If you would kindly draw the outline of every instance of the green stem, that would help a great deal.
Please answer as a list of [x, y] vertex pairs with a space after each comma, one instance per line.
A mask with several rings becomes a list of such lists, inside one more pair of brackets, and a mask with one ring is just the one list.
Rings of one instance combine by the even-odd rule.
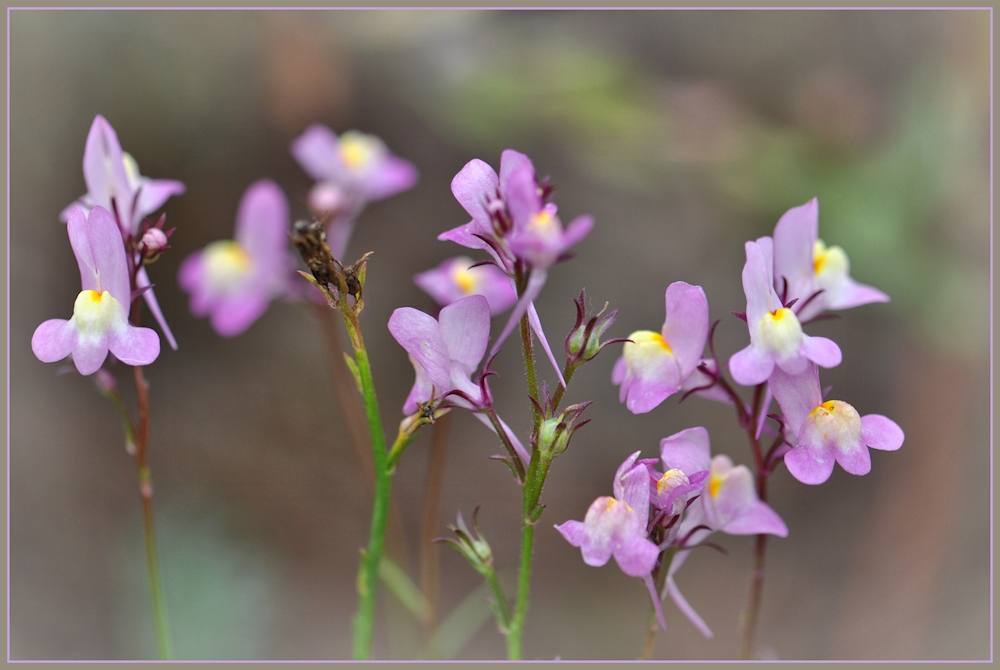
[[501, 618], [499, 622], [501, 630], [508, 631], [510, 626], [511, 617], [507, 600], [495, 571], [491, 568], [483, 574], [492, 589], [497, 602], [497, 612]]
[[[653, 576], [656, 593], [662, 603], [664, 585], [669, 571], [670, 565], [677, 550], [677, 547], [670, 547], [661, 554], [660, 561], [654, 569]], [[654, 648], [655, 634], [659, 626], [656, 615], [655, 605], [651, 604], [647, 625], [647, 633], [643, 653], [640, 660], [651, 660]]]
[[379, 570], [385, 542], [391, 486], [391, 474], [371, 369], [356, 314], [343, 293], [338, 307], [343, 315], [354, 351], [360, 378], [371, 439], [375, 474], [375, 493], [368, 548], [363, 553], [357, 583], [359, 598], [358, 607], [353, 620], [354, 636], [353, 656], [357, 660], [371, 659], [371, 655], [376, 599], [379, 580]]
[[560, 385], [553, 397], [552, 404], [553, 412], [557, 412], [559, 405], [571, 379], [578, 365], [570, 365], [568, 361], [564, 368], [563, 376], [567, 386]]

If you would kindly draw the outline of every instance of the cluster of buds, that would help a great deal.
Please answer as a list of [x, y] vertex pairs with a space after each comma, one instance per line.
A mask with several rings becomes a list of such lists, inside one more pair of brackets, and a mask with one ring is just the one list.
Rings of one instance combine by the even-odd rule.
[[534, 438], [535, 447], [540, 451], [543, 458], [550, 460], [564, 452], [568, 446], [571, 439], [577, 430], [590, 421], [590, 419], [579, 422], [579, 418], [592, 401], [570, 405], [557, 416], [553, 416], [543, 419]]

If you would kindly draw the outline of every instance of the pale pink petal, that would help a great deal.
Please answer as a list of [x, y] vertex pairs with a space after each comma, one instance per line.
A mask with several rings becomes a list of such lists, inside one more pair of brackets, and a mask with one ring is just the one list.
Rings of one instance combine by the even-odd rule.
[[152, 329], [128, 325], [123, 331], [110, 333], [108, 339], [109, 349], [119, 360], [128, 365], [139, 366], [149, 365], [158, 357], [160, 350], [159, 336]]
[[802, 295], [801, 291], [808, 291], [814, 274], [813, 265], [814, 246], [818, 236], [818, 200], [814, 198], [804, 205], [790, 209], [780, 218], [774, 230], [773, 242], [774, 248], [774, 273], [775, 287], [780, 293], [783, 283], [782, 278], [786, 278], [789, 285], [789, 299], [794, 298], [806, 299], [808, 295]]
[[77, 337], [76, 328], [68, 321], [64, 319], [51, 319], [44, 322], [37, 327], [32, 337], [31, 343], [32, 351], [40, 361], [47, 363], [57, 362], [67, 357], [72, 353]]
[[666, 316], [662, 331], [663, 338], [669, 344], [679, 364], [682, 379], [690, 375], [699, 363], [706, 343], [709, 324], [709, 311], [707, 299], [702, 288], [679, 281], [668, 286], [665, 296]]
[[502, 189], [506, 190], [506, 185], [511, 175], [525, 167], [530, 168], [532, 174], [534, 177], [534, 168], [532, 162], [528, 156], [522, 153], [512, 149], [505, 149], [501, 155], [499, 181]]
[[781, 307], [773, 288], [771, 268], [766, 257], [764, 248], [757, 242], [745, 242], [745, 250], [747, 259], [742, 274], [742, 280], [747, 303], [746, 317], [752, 331], [755, 326], [765, 314]]
[[288, 202], [282, 190], [271, 180], [265, 179], [257, 182], [248, 187], [241, 199], [237, 212], [234, 239], [247, 253], [255, 265], [262, 266], [265, 273], [272, 273], [285, 264], [290, 218]]
[[[713, 635], [712, 631], [694, 609], [686, 600], [680, 591], [676, 584], [671, 572], [666, 581], [666, 589], [672, 600], [685, 617], [708, 639], [712, 639]], [[685, 555], [690, 552], [684, 552]]]
[[[167, 340], [173, 350], [177, 350], [178, 346], [176, 341], [171, 331], [159, 306], [152, 287], [143, 293], [143, 297]], [[141, 289], [146, 286], [152, 286], [146, 270], [145, 265], [138, 270], [136, 278], [137, 287]]]
[[842, 354], [838, 345], [828, 338], [803, 335], [803, 342], [800, 350], [803, 355], [810, 360], [825, 368], [829, 368], [834, 367], [840, 364], [842, 360]]
[[525, 166], [513, 172], [505, 183], [504, 198], [511, 216], [516, 231], [526, 225], [530, 218], [542, 210], [543, 204], [538, 191], [533, 168]]
[[642, 577], [651, 573], [659, 554], [659, 548], [640, 533], [628, 533], [617, 542], [613, 553], [616, 562], [621, 570], [628, 576], [637, 577]]
[[851, 474], [860, 476], [871, 472], [871, 458], [867, 447], [859, 441], [857, 444], [849, 445], [846, 450], [836, 448], [831, 450], [837, 461], [845, 471]]
[[831, 451], [827, 449], [818, 450], [800, 446], [791, 449], [784, 455], [784, 462], [790, 473], [802, 483], [814, 485], [823, 483], [831, 476], [834, 466], [835, 458]]
[[642, 576], [651, 597], [659, 626], [660, 626], [661, 630], [666, 630], [666, 626], [659, 594], [658, 594], [651, 574], [646, 574]]
[[[612, 376], [612, 383], [615, 385], [620, 385], [625, 379], [627, 372], [627, 363], [623, 355], [616, 362], [613, 367]], [[624, 403], [627, 389], [620, 389], [620, 401]]]
[[[501, 426], [507, 435], [515, 451], [524, 464], [527, 465], [530, 461], [530, 455], [525, 448], [515, 433], [506, 423], [503, 419], [498, 417]], [[482, 413], [475, 413], [474, 416], [482, 423], [493, 432], [496, 433], [495, 429], [488, 417]]]
[[109, 351], [107, 334], [102, 333], [98, 336], [88, 337], [77, 337], [72, 354], [75, 365], [79, 373], [86, 376], [94, 373], [103, 365]]
[[410, 307], [403, 307], [395, 310], [389, 319], [388, 328], [395, 339], [423, 368], [436, 388], [438, 397], [451, 390], [451, 369], [450, 358], [447, 346], [441, 334], [438, 321], [426, 314]]
[[94, 203], [110, 210], [112, 206], [111, 198], [117, 198], [119, 206], [130, 205], [132, 197], [124, 164], [122, 148], [114, 130], [102, 115], [98, 115], [94, 119], [86, 141], [83, 162], [84, 179]]
[[776, 364], [773, 357], [750, 344], [742, 350], [734, 354], [729, 361], [729, 368], [734, 381], [745, 386], [753, 386], [765, 382], [771, 375]]
[[210, 322], [213, 328], [221, 337], [233, 337], [244, 332], [266, 311], [270, 300], [265, 296], [254, 293], [244, 293], [239, 295], [221, 297], [213, 307], [210, 318]]
[[108, 211], [101, 207], [94, 207], [88, 216], [84, 218], [82, 209], [77, 209], [71, 212], [67, 226], [67, 230], [73, 250], [78, 262], [83, 290], [107, 291], [120, 303], [127, 308], [131, 303], [131, 295], [124, 244], [117, 224]]
[[756, 499], [745, 508], [740, 515], [730, 520], [722, 530], [728, 534], [741, 535], [771, 534], [781, 537], [787, 537], [788, 533], [787, 526], [780, 517], [772, 508], [762, 501]]
[[660, 447], [661, 457], [666, 468], [676, 468], [689, 475], [698, 472], [710, 469], [711, 464], [710, 447], [710, 440], [708, 432], [704, 427], [694, 427], [679, 432], [661, 440]]
[[[455, 197], [467, 212], [472, 216], [476, 231], [482, 233], [488, 233], [490, 229], [490, 215], [487, 209], [487, 201], [497, 196], [498, 178], [496, 172], [482, 160], [474, 159], [466, 164], [452, 180], [451, 189]], [[458, 242], [464, 246], [470, 245]]]
[[845, 277], [842, 285], [837, 292], [837, 296], [829, 298], [827, 306], [830, 309], [845, 309], [875, 302], [889, 302], [889, 296], [873, 287], [858, 283], [849, 277]]
[[[534, 303], [529, 303], [527, 311], [528, 319], [530, 328], [538, 338], [541, 346], [556, 373], [559, 382], [561, 386], [566, 387], [566, 383], [559, 365], [549, 344], [543, 330]], [[540, 272], [537, 268], [532, 274]], [[544, 276], [540, 281], [544, 284]], [[531, 281], [529, 279], [529, 289], [531, 285]]]
[[790, 375], [779, 368], [775, 370], [769, 378], [768, 383], [781, 410], [785, 420], [785, 425], [791, 433], [797, 435], [804, 421], [811, 411], [822, 402], [822, 395], [820, 385], [818, 369], [815, 364], [810, 364], [806, 372], [799, 375]]
[[183, 194], [186, 190], [185, 185], [179, 181], [171, 180], [156, 180], [144, 178], [141, 182], [136, 209], [137, 218], [140, 219], [160, 209], [170, 197]]
[[396, 156], [388, 155], [365, 181], [363, 186], [364, 196], [370, 200], [378, 200], [409, 189], [417, 182], [419, 175], [415, 166], [409, 162]]
[[884, 416], [876, 414], [871, 414], [861, 417], [862, 432], [861, 436], [862, 442], [869, 447], [881, 450], [892, 451], [899, 449], [904, 441], [904, 433], [896, 423]]
[[573, 547], [580, 547], [585, 540], [585, 534], [584, 525], [581, 521], [569, 520], [560, 525], [553, 526]]
[[466, 372], [466, 377], [474, 371], [485, 353], [489, 338], [490, 324], [490, 312], [487, 300], [482, 295], [471, 295], [442, 308], [439, 315], [440, 332], [447, 347], [450, 360], [461, 364]]
[[337, 158], [338, 154], [338, 142], [336, 134], [327, 126], [319, 124], [313, 124], [307, 128], [305, 132], [293, 141], [290, 148], [292, 154], [306, 172], [318, 182], [332, 177], [337, 174], [340, 168]]

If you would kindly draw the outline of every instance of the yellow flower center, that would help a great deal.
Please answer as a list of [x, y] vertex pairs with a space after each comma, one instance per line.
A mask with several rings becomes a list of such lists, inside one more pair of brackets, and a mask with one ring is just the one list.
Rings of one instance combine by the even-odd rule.
[[687, 477], [681, 470], [674, 468], [666, 471], [657, 482], [657, 492], [658, 494], [662, 493], [665, 487], [669, 486], [674, 487], [678, 485], [687, 483]]
[[472, 271], [462, 263], [457, 263], [451, 272], [452, 279], [462, 292], [466, 295], [471, 295], [475, 292], [476, 286], [475, 277]]
[[203, 259], [207, 283], [218, 292], [228, 292], [238, 287], [241, 282], [245, 280], [252, 267], [252, 260], [240, 244], [231, 240], [221, 240], [209, 244], [203, 252]]
[[807, 417], [804, 433], [810, 436], [813, 441], [821, 439], [823, 443], [832, 445], [843, 451], [849, 450], [860, 441], [861, 429], [861, 422], [859, 414], [854, 407], [845, 402], [837, 400], [829, 400], [815, 407]]
[[803, 334], [801, 325], [793, 312], [787, 308], [781, 308], [771, 312], [766, 313], [757, 325], [754, 339], [767, 350], [779, 355], [787, 356], [795, 353], [801, 344]]
[[713, 499], [717, 497], [721, 486], [725, 478], [720, 476], [714, 472], [711, 472], [709, 477], [708, 490], [710, 495]]
[[827, 248], [825, 244], [822, 240], [817, 240], [814, 245], [813, 256], [813, 267], [815, 275], [840, 276], [844, 276], [849, 274], [849, 261], [845, 252], [841, 247], [835, 246]]
[[384, 153], [384, 146], [381, 140], [375, 136], [353, 131], [347, 131], [340, 136], [338, 143], [341, 159], [350, 170], [357, 173], [365, 171], [374, 161]]
[[107, 291], [99, 292], [92, 290], [83, 290], [78, 296], [74, 304], [73, 320], [79, 332], [84, 335], [105, 333], [121, 316], [123, 308], [117, 300]]

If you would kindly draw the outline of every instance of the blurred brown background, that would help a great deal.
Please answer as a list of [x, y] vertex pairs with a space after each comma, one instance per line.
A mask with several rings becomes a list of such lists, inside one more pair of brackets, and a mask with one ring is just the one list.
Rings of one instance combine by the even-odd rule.
[[[166, 205], [174, 249], [149, 269], [164, 311], [180, 343], [148, 368], [152, 408], [151, 458], [159, 548], [175, 651], [179, 658], [348, 658], [358, 550], [366, 542], [370, 500], [333, 391], [320, 327], [311, 311], [293, 303], [276, 304], [245, 335], [226, 341], [190, 315], [174, 276], [183, 257], [213, 240], [231, 236], [238, 198], [250, 183], [265, 176], [278, 181], [301, 217], [310, 181], [289, 155], [288, 144], [312, 122], [377, 134], [422, 171], [417, 188], [366, 209], [349, 248], [353, 257], [372, 249], [363, 321], [387, 429], [393, 431], [414, 372], [384, 326], [396, 307], [435, 308], [410, 277], [463, 250], [434, 237], [468, 218], [449, 192], [450, 179], [472, 157], [494, 164], [507, 146], [523, 151], [554, 181], [564, 220], [590, 212], [598, 223], [572, 261], [555, 268], [537, 306], [552, 343], [559, 345], [573, 320], [572, 297], [585, 286], [591, 303], [620, 309], [613, 336], [662, 325], [664, 288], [680, 279], [705, 287], [722, 357], [746, 345], [746, 326], [727, 314], [746, 308], [740, 281], [744, 240], [768, 234], [783, 211], [819, 196], [822, 239], [848, 251], [854, 278], [889, 292], [891, 304], [863, 306], [810, 328], [839, 342], [845, 361], [822, 380], [863, 413], [884, 413], [899, 422], [908, 437], [899, 453], [873, 452], [873, 473], [854, 478], [838, 468], [828, 484], [809, 488], [782, 471], [772, 479], [771, 503], [790, 527], [790, 536], [771, 541], [758, 643], [768, 658], [982, 659], [990, 656], [989, 207], [989, 14], [985, 11], [12, 11], [10, 15], [10, 657], [17, 659], [143, 658], [154, 654], [135, 473], [114, 411], [89, 380], [34, 359], [29, 337], [43, 319], [70, 316], [79, 276], [58, 211], [85, 192], [80, 160], [93, 116], [104, 114], [148, 177], [182, 179], [189, 191]], [[640, 654], [649, 601], [644, 586], [613, 566], [591, 568], [550, 526], [583, 515], [594, 497], [610, 494], [614, 469], [633, 450], [655, 457], [660, 438], [696, 424], [709, 427], [714, 449], [747, 463], [750, 454], [727, 408], [695, 397], [634, 417], [619, 404], [609, 377], [617, 347], [579, 373], [568, 399], [594, 399], [589, 424], [554, 466], [544, 495], [524, 653], [530, 658], [635, 658]], [[667, 602], [668, 631], [657, 638], [656, 657], [725, 659], [738, 656], [737, 623], [748, 593], [751, 538], [721, 536], [729, 557], [704, 550], [677, 574], [682, 591], [717, 634], [708, 642]], [[519, 543], [519, 491], [504, 467], [486, 458], [500, 449], [472, 416], [454, 416], [440, 527], [476, 506], [500, 570], [513, 576]], [[428, 437], [421, 437], [403, 458], [393, 488], [406, 534], [404, 566], [414, 577]], [[391, 596], [383, 596], [376, 657], [413, 658], [420, 654], [420, 631]], [[530, 419], [516, 347], [509, 344], [496, 362], [495, 394], [507, 422], [523, 428]], [[491, 620], [472, 614], [452, 645], [458, 658], [503, 658], [505, 645]], [[441, 606], [445, 615], [480, 584], [460, 555], [443, 548]], [[114, 371], [128, 399], [135, 396], [127, 367]]]

